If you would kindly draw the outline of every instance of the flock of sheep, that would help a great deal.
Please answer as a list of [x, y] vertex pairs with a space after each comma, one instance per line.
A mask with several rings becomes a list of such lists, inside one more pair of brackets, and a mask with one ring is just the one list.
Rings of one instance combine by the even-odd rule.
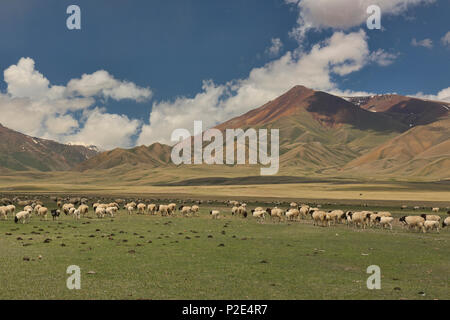
[[[379, 226], [379, 227], [392, 229], [394, 218], [390, 212], [385, 211], [381, 212], [363, 211], [358, 211], [354, 212], [350, 211], [336, 210], [323, 211], [316, 207], [311, 207], [308, 205], [302, 205], [292, 202], [289, 209], [285, 210], [277, 207], [263, 209], [261, 206], [251, 210], [251, 215], [260, 221], [266, 220], [266, 216], [279, 222], [283, 220], [290, 221], [298, 221], [302, 219], [306, 219], [309, 215], [313, 221], [313, 225], [328, 226], [345, 223], [348, 226], [353, 226], [358, 228], [362, 228]], [[423, 214], [419, 216], [404, 216], [399, 218], [399, 222], [410, 229], [418, 229], [424, 232], [435, 230], [439, 232], [441, 217], [438, 215]], [[229, 201], [232, 206], [231, 213], [234, 215], [241, 216], [245, 218], [248, 216], [246, 203], [241, 204], [236, 201]], [[442, 229], [450, 225], [450, 216], [442, 221]], [[432, 208], [432, 212], [438, 212], [440, 208]], [[405, 209], [403, 205], [401, 209]], [[450, 214], [450, 210], [446, 213]]]
[[[287, 210], [278, 207], [268, 208], [258, 207], [250, 210], [251, 216], [261, 222], [268, 218], [278, 221], [299, 221], [311, 217], [314, 226], [320, 226], [327, 227], [338, 224], [344, 224], [358, 228], [375, 227], [375, 226], [392, 229], [394, 218], [390, 212], [353, 211], [333, 210], [325, 211], [318, 208], [292, 202]], [[139, 201], [126, 202], [121, 199], [107, 203], [95, 202], [91, 205], [96, 218], [114, 217], [120, 209], [119, 203], [123, 205], [123, 209], [130, 215], [134, 213], [167, 216], [179, 215], [186, 217], [199, 216], [200, 207], [196, 205], [189, 206], [183, 205], [179, 206], [175, 203], [163, 204], [146, 203]], [[28, 201], [17, 200], [18, 205], [24, 205], [23, 210], [16, 213], [16, 206], [11, 203], [0, 207], [0, 218], [7, 220], [9, 215], [13, 216], [16, 223], [20, 222], [24, 223], [29, 222], [33, 214], [47, 221], [48, 210], [40, 200]], [[403, 216], [397, 220], [410, 229], [417, 229], [423, 232], [434, 230], [439, 231], [440, 226], [444, 228], [450, 226], [450, 216], [444, 219], [441, 225], [441, 216], [434, 214], [423, 214], [412, 216]], [[90, 208], [87, 204], [87, 199], [78, 198], [67, 201], [55, 198], [57, 209], [50, 210], [53, 220], [57, 219], [61, 213], [78, 220], [89, 215]], [[245, 218], [249, 216], [247, 205], [234, 200], [225, 202], [231, 209], [231, 215]], [[209, 212], [212, 219], [217, 219], [222, 215], [220, 210], [214, 209]], [[439, 212], [439, 208], [432, 208], [433, 213]], [[405, 205], [400, 208], [405, 210]]]

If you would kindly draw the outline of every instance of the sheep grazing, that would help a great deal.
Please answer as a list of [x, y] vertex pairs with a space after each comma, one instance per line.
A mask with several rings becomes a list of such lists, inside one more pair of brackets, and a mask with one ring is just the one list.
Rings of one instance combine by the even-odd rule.
[[258, 209], [261, 207], [257, 208], [253, 210], [251, 210], [252, 214], [252, 216], [258, 219], [258, 221], [261, 221], [265, 219], [265, 217], [266, 211], [261, 209]]
[[26, 211], [33, 212], [33, 210], [34, 210], [32, 206], [28, 205], [24, 207], [23, 211]]
[[57, 219], [60, 215], [60, 210], [58, 209], [53, 209], [52, 211], [51, 209], [51, 213], [53, 221], [57, 220]]
[[74, 205], [70, 203], [69, 204], [65, 204], [62, 206], [62, 210], [66, 216], [67, 215], [68, 215], [71, 209], [74, 208]]
[[435, 213], [439, 212], [440, 208], [436, 207], [434, 207], [433, 209], [432, 207], [432, 212], [437, 212]]
[[450, 226], [450, 217], [447, 217], [442, 223], [442, 228], [444, 228]]
[[392, 229], [392, 223], [394, 219], [393, 217], [387, 217], [377, 216], [375, 219], [380, 225], [383, 229], [387, 227], [389, 227], [391, 231]]
[[267, 208], [266, 211], [269, 215], [271, 219], [277, 218], [279, 223], [280, 221], [281, 223], [283, 215], [285, 215], [285, 211], [279, 208], [275, 207], [273, 208]]
[[110, 206], [112, 207], [108, 207], [105, 209], [105, 213], [109, 215], [110, 217], [114, 217], [114, 216], [118, 209], [116, 206]]
[[157, 207], [157, 211], [162, 215], [160, 216], [165, 216], [169, 215], [169, 210], [167, 205], [158, 205]]
[[15, 216], [15, 220], [14, 218], [15, 223], [19, 223], [17, 222], [22, 221], [23, 224], [30, 221], [32, 211], [27, 210], [29, 211], [24, 211], [18, 212]]
[[80, 212], [81, 216], [83, 216], [83, 217], [87, 215], [89, 211], [89, 207], [87, 205], [83, 204], [79, 206], [78, 209]]
[[366, 227], [367, 223], [369, 220], [372, 213], [367, 211], [361, 211], [357, 212], [353, 212], [355, 213], [349, 212], [348, 214], [351, 218], [351, 220], [352, 224], [356, 227], [362, 227], [364, 230]]
[[432, 230], [435, 229], [439, 234], [439, 221], [430, 220], [426, 220], [424, 223], [424, 227], [426, 231]]
[[171, 215], [175, 212], [176, 208], [177, 205], [175, 203], [171, 203], [167, 206], [168, 208], [168, 213]]
[[38, 214], [39, 208], [43, 207], [41, 206], [43, 205], [38, 204], [34, 207], [33, 211], [37, 216]]
[[10, 214], [14, 216], [16, 207], [13, 205], [7, 205], [5, 208], [6, 213], [7, 215]]
[[436, 215], [421, 214], [420, 216], [426, 220], [427, 221], [435, 221], [440, 222], [441, 218], [440, 216]]
[[231, 212], [233, 216], [236, 215], [237, 215], [239, 207], [235, 206], [233, 208], [232, 206]]
[[421, 208], [419, 206], [415, 206], [414, 205], [413, 210], [418, 210]]
[[300, 214], [299, 210], [296, 208], [290, 208], [286, 213], [286, 219], [290, 221], [298, 220], [298, 218]]
[[299, 207], [297, 203], [293, 202], [290, 203], [290, 208], [294, 209], [298, 209], [298, 207]]
[[248, 214], [247, 212], [246, 205], [244, 204], [237, 208], [237, 215], [239, 216], [243, 216], [241, 217], [246, 218]]
[[146, 206], [144, 203], [139, 203], [137, 206], [137, 213], [140, 214], [145, 214]]
[[154, 204], [149, 204], [147, 207], [147, 212], [152, 215], [156, 214], [156, 205]]
[[424, 224], [425, 220], [423, 217], [419, 216], [404, 216], [399, 219], [400, 222], [404, 223], [404, 225], [408, 226], [409, 229], [416, 228], [423, 231], [425, 234]]
[[199, 206], [195, 205], [194, 204], [191, 208], [192, 213], [197, 216], [199, 215]]
[[72, 214], [74, 217], [74, 219], [79, 220], [81, 216], [80, 210], [79, 209], [75, 209], [75, 207]]
[[310, 207], [306, 205], [302, 205], [299, 210], [299, 214], [302, 219], [307, 217], [307, 216], [309, 212]]
[[342, 219], [343, 215], [345, 218], [344, 212], [341, 210], [333, 210], [328, 212], [328, 219], [330, 223], [333, 222], [336, 224], [339, 222], [341, 222], [343, 218]]
[[127, 206], [126, 209], [129, 215], [131, 215], [135, 209], [134, 206]]
[[44, 218], [45, 222], [47, 219], [48, 209], [46, 207], [40, 206], [37, 213], [38, 216], [42, 218], [40, 219]]
[[384, 211], [380, 211], [382, 212], [375, 212], [378, 216], [383, 217], [392, 217], [392, 214], [390, 212]]
[[95, 211], [95, 215], [96, 214], [98, 218], [102, 218], [104, 217], [106, 213], [106, 209], [103, 207], [97, 207]]
[[328, 225], [329, 225], [328, 219], [327, 218], [327, 214], [325, 211], [319, 210], [314, 210], [310, 212], [311, 217], [313, 220], [313, 225], [316, 226], [316, 225], [318, 226], [319, 224], [324, 227]]
[[218, 219], [220, 214], [220, 211], [218, 210], [212, 210], [211, 209], [210, 214], [213, 220], [214, 219]]
[[183, 216], [187, 216], [191, 214], [192, 210], [191, 212], [192, 208], [189, 206], [180, 206], [179, 209], [178, 209]]
[[4, 217], [4, 220], [7, 220], [7, 213], [6, 208], [5, 206], [1, 206], [0, 209], [0, 217]]

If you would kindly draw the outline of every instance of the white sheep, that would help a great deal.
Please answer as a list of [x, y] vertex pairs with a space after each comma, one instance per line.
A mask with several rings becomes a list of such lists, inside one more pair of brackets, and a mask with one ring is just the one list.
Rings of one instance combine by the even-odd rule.
[[139, 203], [137, 206], [137, 210], [138, 214], [145, 214], [146, 206], [144, 203]]
[[282, 209], [275, 207], [271, 209], [269, 208], [267, 208], [266, 211], [271, 219], [277, 218], [279, 223], [280, 222], [281, 222], [283, 218], [283, 215], [285, 215], [285, 211]]
[[31, 212], [33, 211], [20, 211], [22, 212], [18, 212], [15, 216], [15, 223], [17, 223], [21, 220], [24, 225], [27, 221], [29, 222], [31, 216]]
[[6, 214], [10, 214], [14, 216], [16, 207], [13, 205], [7, 205], [6, 208]]
[[106, 209], [103, 207], [98, 206], [96, 209], [95, 214], [96, 214], [98, 218], [102, 218], [104, 217], [106, 213]]
[[258, 221], [261, 221], [265, 219], [265, 215], [267, 212], [263, 210], [262, 211], [262, 207], [260, 210], [256, 210], [259, 208], [252, 210], [252, 216], [258, 219]]
[[315, 226], [321, 224], [321, 226], [325, 226], [328, 225], [327, 217], [327, 213], [324, 211], [318, 210], [314, 210], [310, 212], [310, 213], [313, 220], [313, 225]]
[[435, 221], [440, 222], [441, 218], [439, 215], [434, 215], [422, 214], [421, 217], [425, 219], [427, 221]]
[[135, 207], [130, 205], [131, 206], [127, 206], [126, 208], [129, 215], [131, 215], [133, 212]]
[[157, 210], [162, 216], [166, 216], [169, 215], [169, 209], [167, 205], [159, 205], [157, 209]]
[[116, 206], [110, 206], [112, 207], [108, 207], [105, 209], [105, 213], [109, 215], [111, 216], [109, 217], [114, 217], [114, 216], [118, 209]]
[[442, 228], [444, 228], [450, 226], [450, 217], [447, 217], [442, 223]]
[[430, 220], [426, 220], [424, 223], [424, 227], [426, 231], [436, 229], [438, 234], [439, 232], [439, 222], [437, 221]]
[[5, 220], [7, 220], [7, 214], [6, 207], [4, 206], [0, 206], [0, 216], [4, 217]]
[[220, 214], [220, 211], [218, 210], [212, 210], [211, 209], [210, 214], [213, 220], [214, 219], [218, 219]]
[[176, 205], [175, 203], [171, 203], [167, 206], [168, 208], [168, 212], [171, 216], [175, 211], [176, 209]]
[[433, 209], [432, 207], [432, 212], [437, 212], [435, 213], [439, 212], [440, 208], [438, 207], [434, 207]]
[[286, 219], [291, 221], [298, 220], [298, 218], [300, 214], [298, 209], [296, 208], [290, 208], [286, 213]]
[[83, 204], [79, 206], [78, 209], [79, 210], [81, 215], [84, 216], [86, 216], [87, 215], [89, 211], [89, 207], [86, 205]]
[[180, 213], [184, 216], [186, 216], [190, 215], [192, 211], [191, 212], [192, 208], [189, 206], [180, 206], [179, 209]]
[[199, 215], [199, 209], [200, 209], [198, 205], [193, 205], [191, 208], [192, 213], [197, 216]]
[[414, 229], [417, 228], [421, 230], [425, 233], [425, 231], [424, 224], [425, 220], [423, 217], [419, 216], [404, 216], [400, 218], [399, 221], [405, 224], [409, 229], [414, 228]]
[[156, 204], [149, 204], [147, 207], [147, 212], [152, 215], [156, 214]]
[[394, 219], [395, 218], [391, 217], [377, 216], [375, 220], [380, 224], [380, 226], [384, 228], [389, 227], [391, 231], [392, 229], [392, 223]]
[[358, 212], [353, 212], [355, 213], [349, 212], [348, 215], [350, 215], [352, 224], [356, 227], [363, 227], [361, 228], [365, 229], [370, 216], [373, 213], [366, 211], [362, 211]]
[[46, 221], [47, 219], [48, 209], [46, 207], [40, 206], [38, 210], [37, 215], [41, 217], [42, 220], [42, 216]]

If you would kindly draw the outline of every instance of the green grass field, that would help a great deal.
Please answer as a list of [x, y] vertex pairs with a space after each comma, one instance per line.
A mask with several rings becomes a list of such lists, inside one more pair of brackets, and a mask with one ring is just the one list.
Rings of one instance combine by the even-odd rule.
[[[229, 208], [204, 204], [200, 216], [191, 218], [129, 215], [122, 210], [115, 218], [94, 219], [91, 208], [90, 218], [77, 221], [65, 216], [56, 221], [41, 221], [34, 216], [29, 224], [14, 224], [13, 220], [0, 221], [0, 255], [1, 259], [0, 278], [1, 284], [0, 299], [449, 299], [450, 246], [450, 230], [424, 234], [405, 230], [397, 223], [392, 231], [377, 229], [360, 230], [340, 225], [327, 228], [313, 226], [311, 221], [273, 223], [269, 221], [258, 223], [252, 218], [244, 219], [230, 216]], [[368, 290], [366, 286], [367, 275], [366, 270], [369, 265], [378, 265], [381, 269], [381, 290]], [[81, 290], [69, 290], [66, 286], [68, 265], [78, 265], [81, 269]], [[211, 208], [218, 208], [227, 215], [218, 220], [211, 220], [208, 213]], [[393, 211], [396, 217], [403, 213], [396, 207], [384, 208]]]

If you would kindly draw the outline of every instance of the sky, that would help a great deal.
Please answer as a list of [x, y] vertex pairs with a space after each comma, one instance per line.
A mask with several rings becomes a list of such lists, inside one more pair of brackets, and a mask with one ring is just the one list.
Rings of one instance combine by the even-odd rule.
[[[394, 93], [450, 102], [450, 19], [450, 0], [154, 0], [150, 1], [88, 0], [9, 0], [0, 2], [0, 72], [0, 124], [29, 135], [69, 143], [93, 145], [105, 150], [121, 147], [127, 148], [156, 142], [171, 143], [171, 133], [178, 128], [193, 129], [193, 120], [202, 120], [205, 129], [256, 108], [284, 93], [296, 84], [340, 95], [356, 95]], [[66, 11], [69, 5], [78, 5], [81, 13], [81, 29], [68, 30], [66, 22], [70, 15]], [[368, 30], [366, 22], [370, 15], [366, 10], [372, 4], [381, 8], [381, 29]]]

